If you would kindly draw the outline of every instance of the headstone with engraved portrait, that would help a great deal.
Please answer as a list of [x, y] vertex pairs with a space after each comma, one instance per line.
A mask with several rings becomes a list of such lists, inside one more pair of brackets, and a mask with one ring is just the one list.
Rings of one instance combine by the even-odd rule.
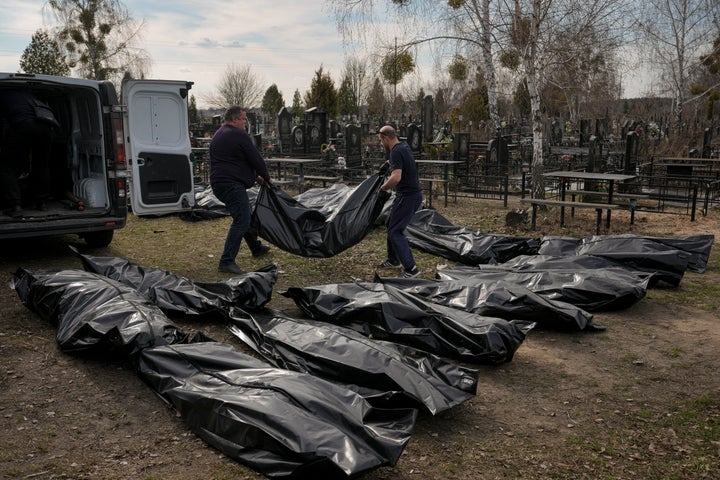
[[583, 147], [588, 147], [591, 134], [591, 123], [589, 119], [581, 119], [580, 121], [579, 142], [578, 146]]
[[456, 133], [454, 136], [453, 146], [454, 148], [454, 154], [455, 160], [462, 161], [467, 163], [469, 160], [469, 133]]
[[287, 107], [282, 107], [278, 113], [277, 117], [278, 127], [278, 137], [280, 144], [281, 152], [290, 152], [292, 149], [292, 128], [293, 118], [291, 113]]
[[305, 111], [305, 131], [307, 143], [306, 148], [306, 152], [315, 152], [320, 153], [320, 149], [322, 145], [328, 143], [327, 127], [328, 117], [327, 111], [314, 107]]
[[290, 150], [292, 154], [304, 154], [306, 151], [306, 143], [304, 127], [303, 125], [297, 125], [292, 127], [291, 134], [291, 146]]
[[410, 147], [412, 152], [416, 155], [420, 153], [422, 149], [422, 130], [418, 124], [412, 123], [407, 126], [407, 142]]
[[345, 153], [346, 163], [348, 168], [354, 168], [360, 166], [362, 155], [361, 143], [362, 135], [362, 130], [360, 126], [353, 124], [349, 124], [345, 126]]

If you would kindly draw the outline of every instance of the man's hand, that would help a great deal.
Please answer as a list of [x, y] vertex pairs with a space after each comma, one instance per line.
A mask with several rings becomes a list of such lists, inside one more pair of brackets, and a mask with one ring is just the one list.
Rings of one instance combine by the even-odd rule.
[[381, 165], [378, 171], [378, 174], [381, 175], [381, 176], [386, 174], [388, 170], [389, 166], [389, 161], [387, 161]]

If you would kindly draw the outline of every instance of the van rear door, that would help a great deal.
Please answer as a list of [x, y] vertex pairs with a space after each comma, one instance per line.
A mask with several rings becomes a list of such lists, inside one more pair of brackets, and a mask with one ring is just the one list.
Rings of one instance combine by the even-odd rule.
[[124, 128], [128, 166], [130, 170], [130, 202], [134, 215], [162, 215], [191, 209], [195, 203], [188, 120], [187, 99], [192, 83], [181, 81], [149, 80], [126, 80], [122, 87], [122, 97], [125, 108]]

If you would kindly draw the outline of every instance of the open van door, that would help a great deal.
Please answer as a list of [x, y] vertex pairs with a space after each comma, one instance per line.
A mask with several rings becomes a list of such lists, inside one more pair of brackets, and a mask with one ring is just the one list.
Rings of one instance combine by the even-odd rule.
[[122, 102], [124, 106], [124, 129], [127, 161], [130, 172], [130, 204], [135, 215], [162, 215], [191, 209], [195, 203], [188, 120], [187, 97], [193, 82], [156, 80], [126, 80], [122, 86]]

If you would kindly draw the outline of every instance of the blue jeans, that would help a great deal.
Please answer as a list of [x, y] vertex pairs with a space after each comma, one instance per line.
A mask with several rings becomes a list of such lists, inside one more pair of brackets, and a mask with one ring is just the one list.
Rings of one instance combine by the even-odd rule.
[[416, 264], [405, 233], [406, 228], [421, 205], [422, 201], [422, 192], [417, 193], [409, 195], [396, 195], [387, 222], [387, 245], [388, 259], [393, 263], [400, 262], [406, 271], [412, 269]]
[[219, 265], [226, 265], [235, 263], [235, 259], [238, 255], [242, 240], [245, 239], [252, 252], [256, 251], [260, 244], [257, 238], [257, 234], [250, 229], [251, 223], [251, 212], [249, 199], [247, 193], [246, 187], [239, 183], [219, 183], [212, 186], [213, 192], [218, 199], [225, 204], [233, 220], [228, 231], [223, 251], [219, 261]]

